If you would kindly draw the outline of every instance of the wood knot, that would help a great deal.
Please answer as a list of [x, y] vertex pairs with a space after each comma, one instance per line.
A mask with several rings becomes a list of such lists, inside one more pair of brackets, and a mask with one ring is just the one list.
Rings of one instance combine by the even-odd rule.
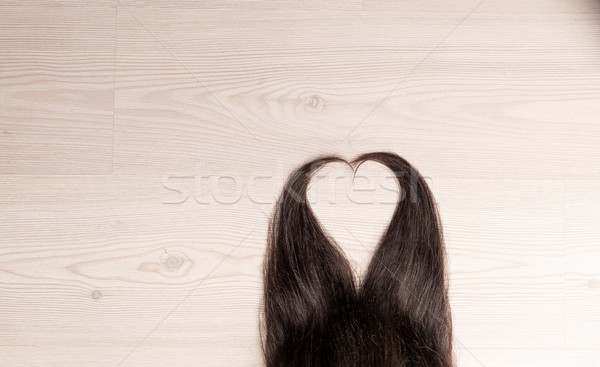
[[187, 260], [180, 254], [176, 252], [167, 252], [161, 256], [161, 266], [169, 272], [175, 271], [181, 267], [185, 262]]
[[315, 94], [308, 96], [305, 100], [305, 105], [314, 110], [323, 110], [323, 109], [325, 105], [325, 100], [319, 96]]
[[190, 257], [181, 251], [163, 249], [161, 249], [159, 254], [154, 253], [154, 261], [147, 261], [139, 265], [138, 270], [144, 272], [153, 272], [159, 274], [164, 277], [175, 278], [185, 276], [190, 270], [194, 263]]

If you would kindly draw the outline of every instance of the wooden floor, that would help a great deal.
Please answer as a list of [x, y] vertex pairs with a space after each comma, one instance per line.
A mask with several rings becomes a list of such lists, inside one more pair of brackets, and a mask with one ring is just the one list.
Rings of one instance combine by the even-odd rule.
[[[392, 150], [416, 165], [429, 181], [440, 206], [447, 242], [456, 351], [458, 367], [600, 366], [600, 2], [593, 0], [426, 0], [278, 1], [57, 0], [4, 0], [0, 5], [0, 366], [113, 366], [262, 366], [259, 343], [260, 277], [268, 219], [283, 180], [295, 166], [318, 155], [336, 153], [350, 159], [362, 152]], [[388, 220], [396, 194], [385, 188], [385, 171], [375, 166], [363, 168], [372, 181], [331, 180], [344, 167], [329, 167], [313, 205], [328, 228], [360, 268]], [[375, 186], [370, 205], [368, 191], [360, 193], [362, 205], [343, 193], [365, 183]]]

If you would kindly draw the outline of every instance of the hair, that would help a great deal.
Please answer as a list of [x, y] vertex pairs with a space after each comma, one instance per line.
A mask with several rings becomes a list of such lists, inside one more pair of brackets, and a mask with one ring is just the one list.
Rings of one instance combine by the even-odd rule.
[[[270, 223], [264, 267], [263, 318], [261, 322], [261, 340], [266, 367], [454, 367], [452, 352], [452, 329], [445, 268], [445, 254], [441, 224], [433, 195], [422, 176], [406, 160], [393, 153], [379, 152], [363, 154], [350, 163], [336, 156], [318, 158], [299, 167], [290, 175], [278, 200]], [[389, 225], [381, 237], [361, 283], [357, 284], [350, 265], [342, 250], [325, 231], [314, 214], [307, 199], [307, 189], [313, 173], [327, 163], [342, 162], [356, 168], [366, 161], [374, 161], [384, 165], [394, 173], [400, 188], [400, 196]]]

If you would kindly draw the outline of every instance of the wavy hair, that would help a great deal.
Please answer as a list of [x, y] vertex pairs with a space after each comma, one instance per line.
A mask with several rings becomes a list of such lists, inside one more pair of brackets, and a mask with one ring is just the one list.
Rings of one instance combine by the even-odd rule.
[[[276, 204], [269, 229], [263, 276], [263, 312], [261, 324], [261, 340], [266, 367], [453, 367], [452, 346], [452, 327], [445, 270], [445, 254], [441, 224], [433, 195], [422, 176], [405, 160], [393, 152], [365, 153], [350, 163], [336, 156], [318, 158], [299, 167], [290, 175]], [[350, 164], [356, 170], [364, 161], [374, 161], [384, 165], [394, 173], [401, 191], [398, 202], [389, 224], [379, 241], [362, 281], [357, 284], [350, 265], [342, 250], [322, 227], [307, 201], [307, 189], [312, 176], [319, 168], [328, 163], [339, 162]]]

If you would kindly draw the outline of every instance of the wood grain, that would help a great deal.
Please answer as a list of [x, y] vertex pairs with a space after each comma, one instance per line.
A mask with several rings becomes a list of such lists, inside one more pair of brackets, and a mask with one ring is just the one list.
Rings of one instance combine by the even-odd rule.
[[112, 137], [114, 80], [115, 10], [110, 8], [70, 8], [66, 11], [55, 7], [28, 8], [1, 6], [0, 11], [0, 39], [2, 50], [0, 57], [0, 172], [14, 174], [61, 174], [110, 173], [112, 168]]
[[[342, 138], [369, 110], [393, 88], [396, 79], [410, 72], [428, 52], [458, 21], [456, 14], [421, 17], [365, 12], [323, 12], [253, 11], [163, 10], [134, 9], [119, 12], [118, 20], [116, 129], [115, 169], [119, 172], [164, 172], [166, 168], [177, 170], [190, 170], [201, 161], [204, 169], [219, 168], [226, 162], [239, 161], [232, 167], [244, 167], [248, 173], [264, 165], [263, 157], [275, 157], [284, 165], [302, 160], [305, 156], [341, 149], [352, 152]], [[231, 17], [238, 18], [238, 26], [232, 27]], [[218, 157], [217, 161], [200, 157]], [[163, 139], [163, 134], [169, 134], [170, 139]], [[248, 154], [239, 156], [240, 149]]]
[[600, 351], [600, 330], [597, 326], [600, 322], [600, 315], [597, 310], [600, 303], [600, 269], [597, 264], [600, 257], [600, 230], [597, 225], [600, 218], [600, 185], [598, 181], [580, 180], [578, 181], [567, 181], [565, 188], [566, 202], [565, 215], [567, 224], [565, 237], [567, 241], [565, 264], [566, 268], [567, 311], [566, 316], [567, 328], [566, 333], [568, 348], [592, 348]]
[[[200, 2], [131, 0], [87, 2], [51, 1], [2, 2], [0, 12], [0, 366], [34, 366], [262, 366], [259, 338], [261, 271], [269, 213], [287, 175], [295, 166], [317, 155], [333, 153], [349, 158], [366, 151], [393, 150], [413, 162], [429, 182], [439, 204], [446, 235], [458, 367], [600, 366], [600, 272], [600, 230], [600, 122], [600, 12], [596, 2], [564, 0], [421, 2], [373, 0], [347, 2], [221, 1]], [[389, 188], [389, 171], [367, 163], [353, 182], [346, 167], [326, 166], [311, 186], [312, 207], [361, 273], [389, 217], [397, 194]]]

